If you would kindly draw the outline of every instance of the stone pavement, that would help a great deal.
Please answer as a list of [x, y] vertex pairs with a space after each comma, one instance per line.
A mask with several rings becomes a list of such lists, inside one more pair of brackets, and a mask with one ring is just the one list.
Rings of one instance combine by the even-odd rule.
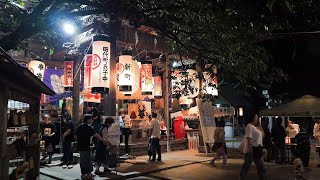
[[[230, 167], [224, 168], [221, 167], [221, 161], [217, 163], [217, 167], [210, 167], [209, 162], [213, 156], [213, 154], [200, 154], [196, 151], [185, 150], [163, 153], [163, 162], [156, 162], [154, 163], [148, 162], [148, 156], [139, 156], [135, 159], [131, 160], [127, 160], [116, 169], [117, 173], [113, 172], [104, 173], [100, 176], [96, 176], [96, 179], [237, 179], [243, 162], [243, 155], [236, 149], [229, 149], [228, 152], [229, 156], [229, 160], [228, 160]], [[64, 169], [60, 166], [46, 167], [40, 169], [41, 173], [56, 179], [80, 179], [80, 168], [78, 163], [71, 169]], [[278, 165], [271, 163], [266, 163], [268, 175], [268, 179], [276, 180], [279, 179], [293, 179], [293, 166], [289, 165]], [[306, 168], [305, 174], [308, 179], [313, 180], [320, 179], [320, 173], [319, 168], [316, 168], [317, 160], [312, 160], [309, 168]], [[248, 179], [258, 179], [258, 177], [254, 166], [249, 173]]]

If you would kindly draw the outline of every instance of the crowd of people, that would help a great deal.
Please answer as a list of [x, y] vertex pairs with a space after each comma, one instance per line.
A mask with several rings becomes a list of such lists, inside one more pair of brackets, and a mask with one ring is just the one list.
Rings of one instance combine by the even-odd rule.
[[[103, 120], [99, 113], [98, 109], [94, 107], [88, 107], [85, 113], [81, 119], [81, 122], [76, 129], [70, 115], [66, 109], [62, 107], [61, 117], [63, 120], [61, 139], [62, 149], [63, 155], [61, 159], [61, 164], [62, 168], [67, 168], [69, 169], [73, 167], [73, 152], [74, 150], [73, 143], [80, 154], [81, 179], [93, 179], [94, 176], [101, 173], [99, 167], [104, 166], [104, 172], [110, 171], [110, 164], [118, 162], [119, 148], [117, 145], [116, 141], [120, 141], [121, 144], [123, 141], [125, 146], [124, 151], [125, 153], [123, 157], [129, 157], [130, 150], [129, 145], [129, 137], [132, 133], [131, 129], [132, 127], [132, 120], [126, 113], [126, 109], [121, 109], [119, 113], [120, 135], [117, 140], [112, 139], [109, 135], [109, 130], [116, 119], [109, 117]], [[156, 112], [152, 112], [152, 114], [148, 116], [148, 120], [143, 123], [144, 128], [148, 129], [148, 136], [150, 140], [150, 161], [154, 162], [157, 161], [161, 161], [161, 149], [160, 142], [162, 129], [166, 128], [157, 117], [159, 116]], [[42, 153], [42, 162], [48, 157], [50, 158], [46, 163], [51, 163], [55, 145], [57, 144], [55, 140], [56, 138], [57, 129], [54, 123], [50, 119], [49, 115], [45, 114], [41, 123], [41, 129], [42, 139], [45, 143]], [[95, 165], [95, 170], [93, 168], [93, 161]], [[93, 170], [94, 170], [94, 174], [92, 174]]]

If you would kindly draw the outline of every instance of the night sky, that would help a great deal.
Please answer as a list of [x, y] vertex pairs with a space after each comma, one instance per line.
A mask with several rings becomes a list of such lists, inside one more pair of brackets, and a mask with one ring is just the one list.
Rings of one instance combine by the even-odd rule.
[[267, 48], [269, 52], [273, 57], [274, 65], [278, 66], [284, 69], [288, 74], [289, 78], [288, 82], [283, 83], [275, 86], [270, 91], [275, 94], [279, 94], [288, 93], [285, 98], [292, 99], [300, 97], [306, 94], [309, 94], [320, 97], [320, 73], [319, 69], [320, 65], [320, 34], [308, 34], [306, 35], [302, 35], [288, 36], [274, 40], [270, 40], [263, 42], [263, 46]]

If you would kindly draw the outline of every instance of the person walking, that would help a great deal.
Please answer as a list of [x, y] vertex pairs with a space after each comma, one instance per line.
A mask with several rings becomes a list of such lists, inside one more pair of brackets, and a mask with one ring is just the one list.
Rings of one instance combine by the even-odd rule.
[[152, 157], [151, 161], [156, 161], [156, 154], [158, 154], [158, 156], [157, 161], [161, 162], [162, 161], [161, 157], [161, 153], [160, 138], [161, 138], [160, 131], [160, 126], [159, 122], [157, 118], [157, 113], [153, 112], [152, 113], [152, 119], [150, 123], [150, 133], [151, 143]]
[[269, 126], [268, 121], [263, 121], [262, 124], [262, 126], [264, 134], [263, 143], [263, 147], [266, 149], [267, 153], [265, 159], [266, 162], [270, 162], [272, 158], [272, 148], [273, 144], [272, 141], [272, 137], [271, 133], [269, 129]]
[[44, 117], [44, 123], [42, 123], [41, 131], [42, 137], [42, 138], [45, 142], [45, 149], [43, 154], [43, 158], [40, 160], [43, 160], [47, 158], [49, 156], [48, 164], [51, 164], [53, 153], [54, 155], [54, 148], [55, 146], [54, 141], [54, 137], [56, 133], [56, 127], [53, 122], [50, 121], [51, 117], [47, 114], [45, 114]]
[[[99, 171], [101, 165], [104, 165], [104, 172], [105, 172], [109, 171], [108, 167], [106, 163], [107, 157], [109, 153], [109, 150], [108, 150], [112, 145], [110, 142], [107, 147], [103, 142], [99, 141], [97, 144], [96, 155], [95, 159], [96, 163], [96, 167], [95, 172], [96, 175], [101, 173], [100, 170]], [[110, 117], [108, 117], [107, 119], [106, 117], [104, 124], [102, 124], [99, 134], [100, 136], [109, 141], [108, 132], [109, 127], [111, 127], [114, 122], [114, 119]]]
[[263, 138], [264, 134], [260, 124], [259, 123], [258, 115], [253, 113], [254, 114], [249, 114], [249, 122], [246, 127], [245, 132], [245, 136], [244, 136], [246, 144], [248, 148], [246, 153], [245, 154], [244, 162], [240, 173], [240, 180], [242, 180], [246, 179], [247, 174], [251, 166], [252, 162], [254, 162], [256, 166], [258, 174], [260, 180], [265, 180], [267, 179], [266, 174], [266, 169], [264, 164], [263, 155], [264, 154], [263, 149]]
[[[277, 118], [274, 126], [272, 129], [272, 137], [274, 144], [274, 159], [278, 164], [282, 164], [284, 163], [286, 158], [285, 147], [285, 141], [286, 133], [284, 128], [282, 125], [282, 120], [281, 118]], [[280, 159], [279, 156], [279, 151], [280, 153]]]
[[122, 129], [121, 127], [122, 135], [121, 137], [120, 135], [120, 141], [122, 144], [123, 140], [123, 134], [125, 138], [124, 140], [125, 142], [125, 150], [126, 156], [129, 156], [129, 151], [130, 153], [129, 146], [129, 137], [132, 133], [131, 129], [132, 127], [132, 121], [130, 117], [126, 114], [126, 110], [125, 109], [121, 109], [120, 111], [121, 115], [120, 123], [124, 124], [123, 125]]
[[225, 121], [219, 121], [218, 124], [218, 126], [215, 131], [214, 135], [215, 143], [214, 141], [214, 146], [216, 150], [216, 154], [212, 160], [211, 160], [210, 164], [214, 167], [215, 167], [215, 161], [220, 159], [220, 157], [223, 157], [223, 162], [222, 167], [227, 167], [227, 152], [225, 138], [225, 130], [224, 132]]
[[91, 179], [95, 176], [91, 173], [93, 169], [90, 153], [90, 141], [91, 137], [93, 137], [97, 138], [97, 140], [101, 141], [106, 145], [110, 144], [110, 143], [107, 139], [103, 139], [100, 135], [94, 132], [94, 130], [91, 125], [93, 121], [92, 117], [93, 116], [89, 114], [85, 114], [83, 118], [82, 124], [77, 128], [76, 133], [75, 132], [77, 138], [78, 144], [78, 148], [80, 155], [80, 163], [81, 175], [81, 179]]
[[309, 163], [310, 150], [311, 148], [310, 138], [305, 129], [303, 128], [301, 128], [301, 131], [297, 134], [295, 138], [296, 138], [296, 142], [297, 144], [296, 148], [298, 155], [298, 157], [302, 160], [303, 164], [304, 167], [308, 167]]
[[63, 138], [63, 145], [62, 147], [63, 155], [61, 159], [63, 167], [64, 168], [71, 168], [73, 167], [72, 162], [73, 164], [73, 157], [72, 142], [74, 142], [74, 134], [75, 136], [74, 129], [74, 124], [72, 121], [70, 116], [65, 116], [67, 117], [64, 117], [65, 122], [65, 126], [63, 135], [62, 140]]

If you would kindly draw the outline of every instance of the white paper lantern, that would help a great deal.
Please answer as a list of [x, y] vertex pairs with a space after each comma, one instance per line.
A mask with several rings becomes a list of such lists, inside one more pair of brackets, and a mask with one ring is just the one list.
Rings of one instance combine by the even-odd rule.
[[191, 69], [189, 69], [186, 71], [187, 75], [183, 75], [181, 81], [181, 97], [193, 98], [197, 96], [199, 94], [200, 88], [200, 83], [199, 79], [198, 74], [195, 70]]
[[37, 77], [42, 81], [43, 81], [45, 69], [45, 64], [43, 62], [36, 60], [31, 60], [28, 64], [28, 69]]
[[118, 78], [118, 87], [120, 92], [128, 96], [129, 96], [135, 93], [139, 88], [139, 81], [140, 71], [139, 66], [137, 62], [133, 60], [131, 55], [121, 55], [119, 58], [119, 63], [117, 64]]
[[204, 94], [208, 94], [214, 96], [218, 96], [218, 92], [217, 85], [218, 87], [217, 80], [217, 75], [216, 77], [217, 70], [216, 66], [213, 66], [211, 64], [207, 64], [206, 67], [206, 68], [210, 68], [212, 66], [213, 70], [213, 73], [209, 72], [203, 72], [203, 81], [202, 86], [203, 92]]
[[154, 96], [157, 97], [161, 97], [162, 95], [162, 81], [161, 76], [155, 76], [154, 79]]
[[181, 83], [182, 77], [181, 70], [175, 70], [171, 72], [171, 89], [172, 97], [177, 99], [179, 99], [177, 98], [181, 96]]
[[107, 93], [109, 92], [110, 68], [110, 53], [111, 43], [106, 41], [94, 41], [92, 47], [92, 54], [91, 75], [91, 79], [92, 93]]
[[64, 64], [64, 86], [66, 91], [72, 91], [73, 83], [73, 76], [74, 78], [73, 71], [74, 73], [73, 61], [65, 61]]
[[142, 95], [152, 95], [154, 87], [154, 84], [152, 74], [152, 64], [142, 64], [140, 70], [140, 84]]

